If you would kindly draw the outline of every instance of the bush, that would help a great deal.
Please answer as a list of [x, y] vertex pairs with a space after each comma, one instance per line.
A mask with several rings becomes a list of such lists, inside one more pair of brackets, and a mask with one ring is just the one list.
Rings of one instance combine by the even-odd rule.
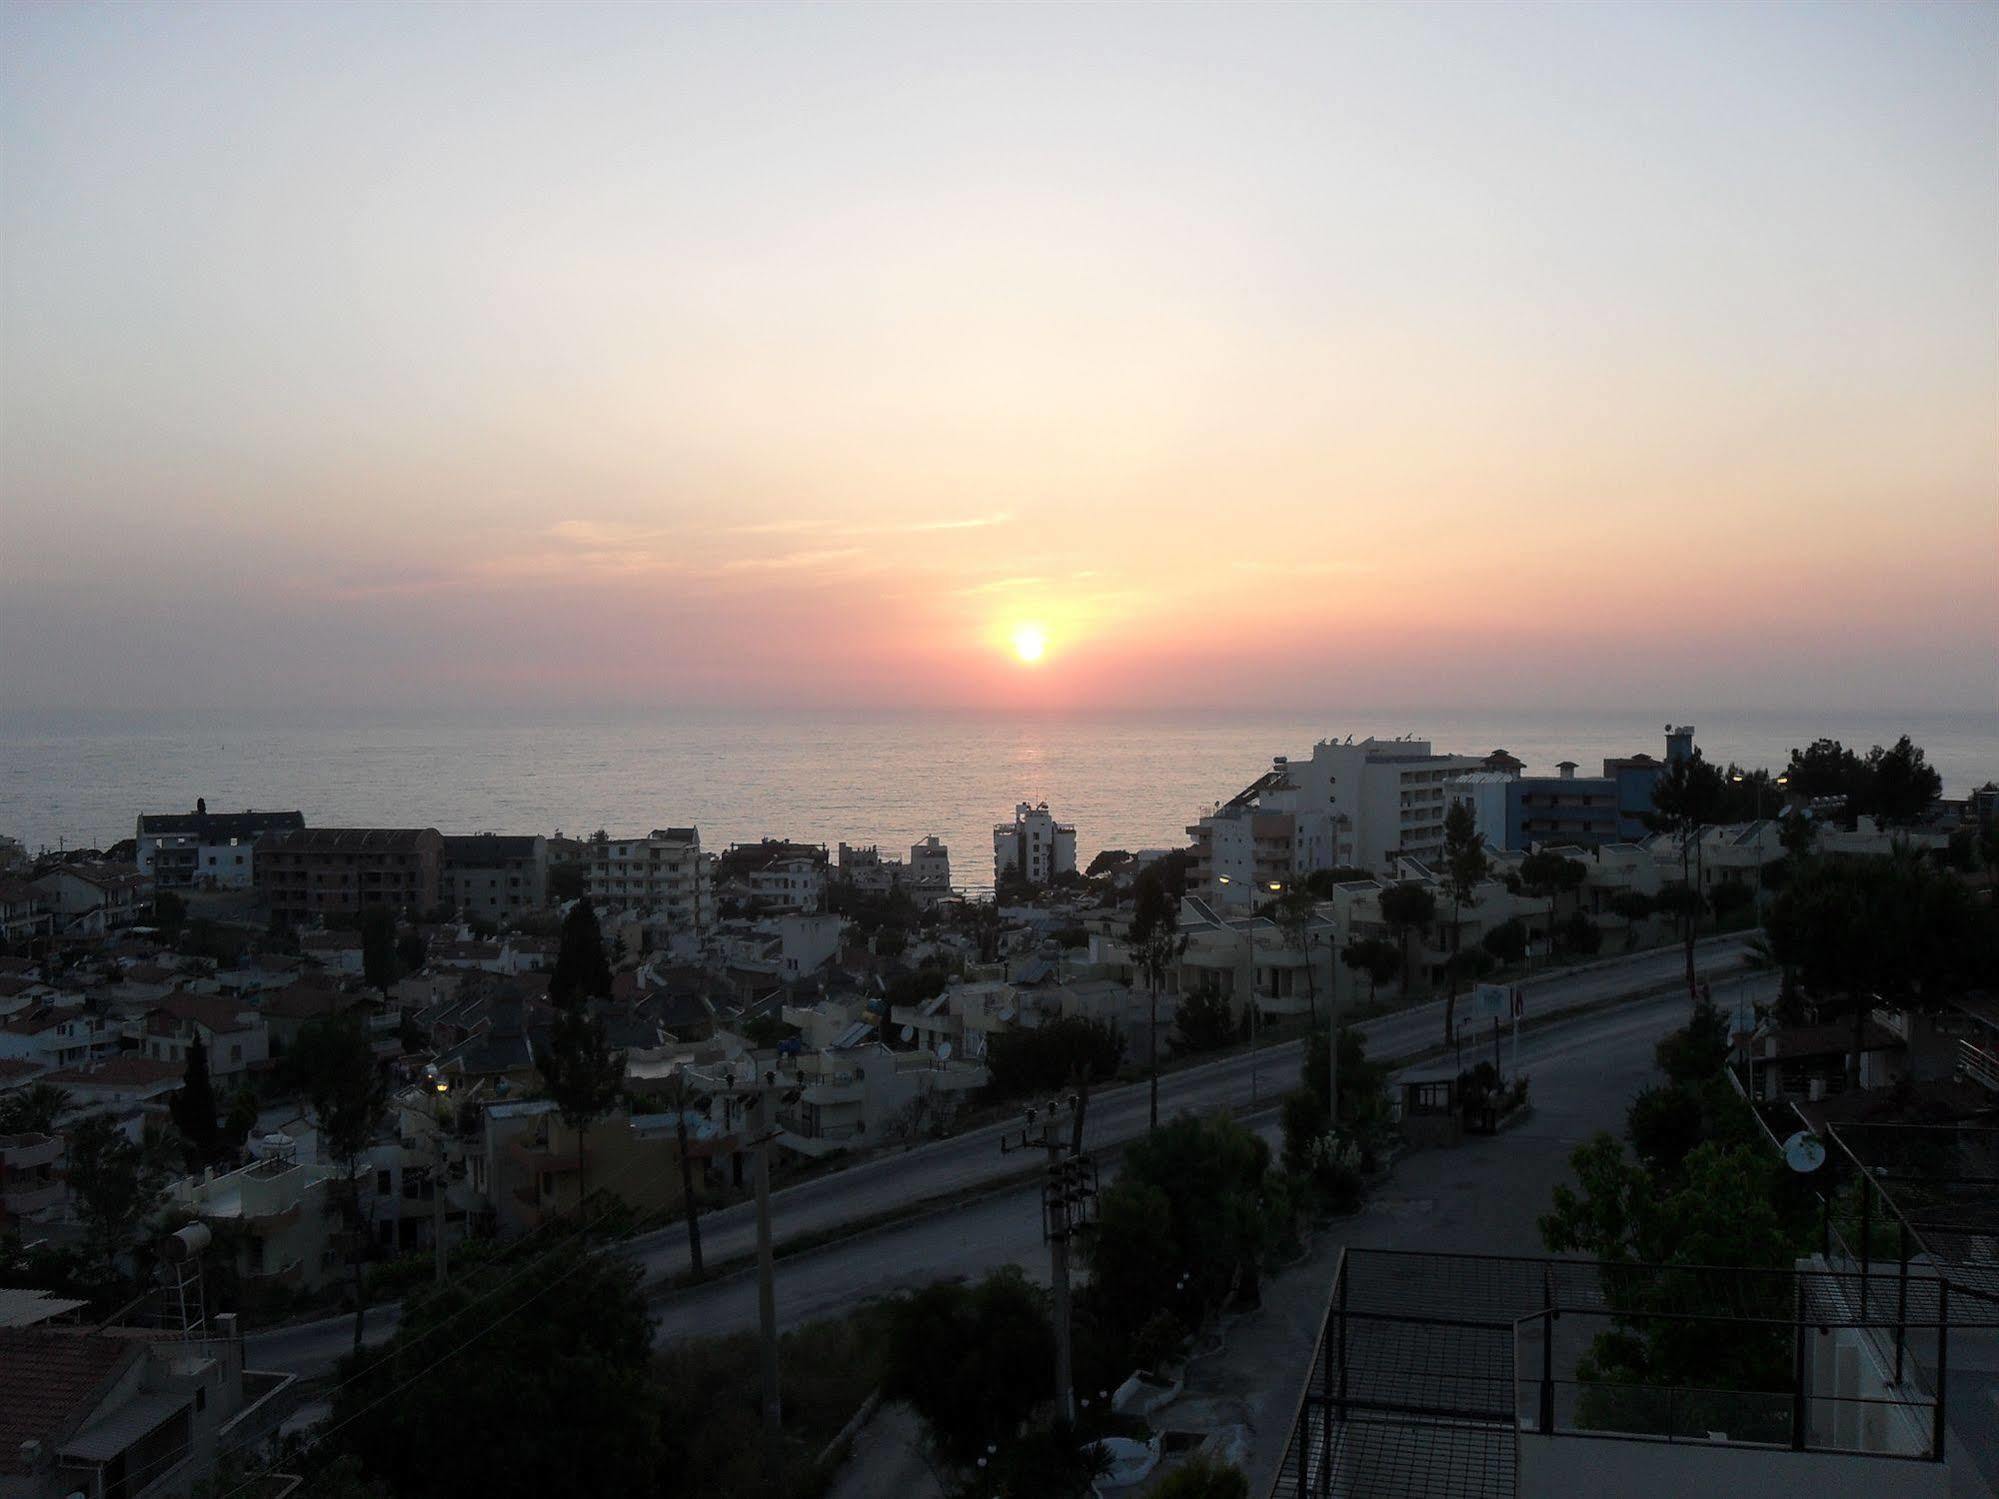
[[1518, 918], [1509, 918], [1483, 935], [1480, 946], [1502, 965], [1516, 964], [1524, 960], [1527, 944], [1527, 929]]
[[1232, 1008], [1227, 997], [1218, 993], [1199, 991], [1183, 998], [1174, 1012], [1174, 1029], [1170, 1044], [1175, 1054], [1197, 1054], [1217, 1050], [1232, 1044], [1238, 1037]]
[[1582, 911], [1578, 910], [1571, 913], [1557, 928], [1557, 941], [1564, 950], [1582, 956], [1592, 956], [1600, 950], [1603, 938], [1601, 928]]
[[1152, 1490], [1153, 1499], [1248, 1499], [1249, 1491], [1248, 1481], [1240, 1470], [1205, 1453], [1197, 1453]]
[[1312, 1142], [1307, 1157], [1305, 1177], [1322, 1206], [1328, 1211], [1340, 1214], [1354, 1212], [1360, 1204], [1363, 1188], [1360, 1147], [1353, 1139], [1338, 1132], [1329, 1131]]

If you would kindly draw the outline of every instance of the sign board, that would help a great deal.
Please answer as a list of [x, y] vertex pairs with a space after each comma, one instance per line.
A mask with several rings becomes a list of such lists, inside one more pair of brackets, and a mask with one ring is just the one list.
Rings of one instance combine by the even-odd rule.
[[1512, 1014], [1511, 986], [1481, 983], [1475, 987], [1474, 1000], [1479, 1013], [1497, 1018]]

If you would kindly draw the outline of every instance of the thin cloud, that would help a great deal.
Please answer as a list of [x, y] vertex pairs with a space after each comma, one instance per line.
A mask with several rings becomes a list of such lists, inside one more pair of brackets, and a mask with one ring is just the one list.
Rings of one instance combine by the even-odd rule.
[[726, 574], [736, 574], [755, 571], [775, 571], [809, 569], [838, 563], [863, 555], [863, 548], [839, 548], [797, 552], [770, 557], [736, 559], [723, 563], [717, 571]]
[[916, 535], [979, 529], [1009, 524], [1013, 518], [1011, 512], [996, 512], [981, 515], [864, 526], [848, 525], [826, 520], [796, 519], [757, 522], [721, 528], [722, 535], [780, 535], [821, 534], [831, 537], [865, 537], [895, 535]]
[[986, 582], [961, 588], [955, 591], [960, 596], [974, 596], [1045, 584], [1050, 580], [1039, 576], [1019, 576], [991, 580]]
[[1289, 563], [1276, 563], [1238, 560], [1232, 564], [1235, 570], [1265, 575], [1303, 576], [1349, 575], [1375, 571], [1372, 564], [1356, 562], [1336, 562], [1332, 561]]

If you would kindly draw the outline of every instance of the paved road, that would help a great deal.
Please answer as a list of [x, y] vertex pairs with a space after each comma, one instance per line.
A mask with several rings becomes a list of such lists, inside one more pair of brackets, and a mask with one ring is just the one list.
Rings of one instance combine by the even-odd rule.
[[[772, 1194], [778, 1240], [832, 1230], [984, 1183], [997, 1183], [1023, 1168], [1022, 1157], [1001, 1155], [998, 1140], [1009, 1126], [996, 1125], [860, 1163]], [[1162, 1077], [1161, 1113], [1227, 1108], [1247, 1112], [1272, 1103], [1296, 1083], [1302, 1043], [1296, 1040]], [[1529, 1019], [1671, 986], [1684, 970], [1678, 951], [1653, 951], [1528, 983], [1526, 1005]], [[326, 1372], [351, 1347], [351, 1318], [342, 1317], [249, 1335], [250, 1365], [313, 1375]], [[1441, 1040], [1443, 1004], [1440, 1000], [1361, 1024], [1373, 1055], [1396, 1059], [1433, 1047]], [[1087, 1135], [1092, 1150], [1103, 1151], [1144, 1133], [1148, 1115], [1147, 1087], [1141, 1083], [1103, 1091], [1091, 1098]], [[712, 1264], [754, 1251], [754, 1208], [742, 1202], [703, 1217], [703, 1252]], [[662, 1283], [688, 1268], [684, 1228], [676, 1226], [636, 1238], [618, 1250], [639, 1260], [648, 1283]], [[1003, 1198], [970, 1206], [952, 1217], [953, 1233], [999, 1235], [1020, 1210]], [[1726, 1000], [1725, 979], [1741, 972], [1743, 939], [1727, 938], [1705, 942], [1699, 953], [1699, 969], [1717, 981], [1717, 998]], [[370, 1311], [367, 1342], [386, 1340], [398, 1320], [395, 1306]], [[1616, 1026], [1615, 1011], [1589, 1017], [1584, 1025]], [[1530, 1030], [1522, 1041], [1522, 1064], [1530, 1067], [1534, 1033]], [[782, 1273], [786, 1301], [792, 1296], [794, 1261]]]

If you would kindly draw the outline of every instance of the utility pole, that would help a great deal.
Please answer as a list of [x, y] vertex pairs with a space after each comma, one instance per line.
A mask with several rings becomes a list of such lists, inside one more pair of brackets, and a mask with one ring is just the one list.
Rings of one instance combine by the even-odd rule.
[[783, 1499], [782, 1426], [774, 1285], [774, 1258], [770, 1218], [770, 1150], [769, 1091], [758, 1091], [753, 1114], [756, 1150], [755, 1183], [757, 1230], [758, 1299], [760, 1327], [762, 1399], [767, 1471], [773, 1499]]
[[1074, 1234], [1089, 1224], [1094, 1214], [1098, 1187], [1095, 1164], [1086, 1154], [1069, 1152], [1073, 1142], [1064, 1140], [1064, 1109], [1073, 1117], [1081, 1106], [1080, 1096], [1073, 1095], [1042, 1110], [1028, 1108], [1022, 1129], [1001, 1138], [1002, 1153], [1041, 1146], [1048, 1155], [1042, 1197], [1044, 1236], [1049, 1245], [1056, 1349], [1056, 1403], [1058, 1419], [1073, 1425], [1076, 1415], [1072, 1370], [1072, 1336], [1069, 1270], [1069, 1241]]
[[771, 1499], [781, 1499], [784, 1492], [781, 1406], [774, 1280], [774, 1259], [770, 1214], [770, 1145], [776, 1134], [771, 1107], [773, 1095], [788, 1103], [797, 1099], [804, 1082], [803, 1072], [793, 1072], [788, 1079], [772, 1068], [739, 1076], [725, 1072], [722, 1093], [749, 1101], [750, 1145], [754, 1150], [754, 1186], [756, 1207], [758, 1292], [762, 1410], [766, 1482]]

